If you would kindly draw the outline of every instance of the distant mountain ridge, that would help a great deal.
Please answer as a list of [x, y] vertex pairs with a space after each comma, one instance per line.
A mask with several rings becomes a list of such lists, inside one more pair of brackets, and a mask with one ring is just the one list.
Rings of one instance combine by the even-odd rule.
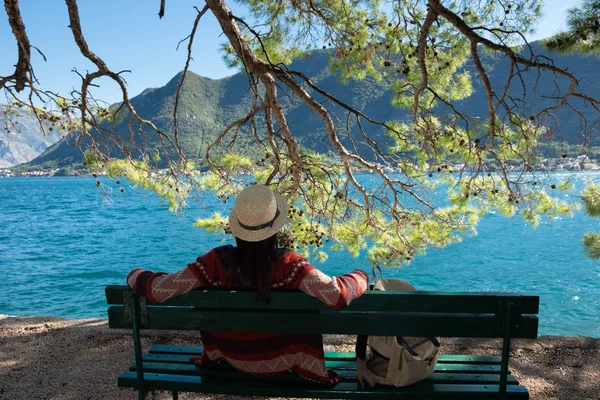
[[[180, 96], [178, 117], [180, 142], [186, 155], [190, 158], [202, 158], [207, 146], [228, 123], [245, 115], [250, 108], [250, 96], [247, 77], [243, 72], [216, 80], [188, 72]], [[289, 68], [301, 71], [321, 88], [378, 121], [401, 120], [408, 117], [408, 112], [391, 106], [393, 93], [385, 81], [377, 82], [371, 79], [343, 84], [330, 71], [328, 65], [330, 50], [316, 50], [294, 61]], [[142, 117], [152, 120], [157, 126], [166, 131], [172, 131], [175, 93], [181, 78], [180, 72], [163, 87], [147, 89], [130, 100]], [[293, 103], [282, 94], [282, 103], [286, 113], [288, 123], [301, 144], [315, 151], [324, 152], [332, 149], [327, 139], [322, 120], [297, 99]], [[585, 88], [587, 95], [600, 99], [600, 59], [575, 55], [550, 54], [538, 43], [533, 43], [532, 48], [538, 54], [551, 57], [556, 65], [572, 72], [583, 82], [589, 82]], [[27, 165], [31, 167], [37, 166], [41, 168], [68, 166], [83, 161], [80, 150], [72, 146], [67, 139], [56, 143]], [[457, 105], [471, 114], [485, 119], [488, 113], [485, 93], [477, 75], [474, 71], [472, 77], [474, 88], [474, 94]], [[572, 144], [580, 144], [583, 140], [579, 135], [579, 119], [560, 110], [557, 115], [560, 119], [563, 136], [557, 138]], [[484, 60], [492, 82], [505, 83], [510, 63], [504, 58], [485, 55]], [[530, 91], [536, 83], [538, 89], [551, 95], [554, 85], [550, 77], [543, 77], [538, 80], [535, 72], [524, 75], [525, 86]], [[386, 136], [381, 128], [366, 126], [369, 136], [385, 146]], [[337, 124], [342, 129], [346, 123], [341, 109], [329, 102], [323, 104], [339, 118]], [[125, 117], [118, 127], [119, 132], [128, 132]], [[543, 105], [543, 101], [534, 101], [532, 111]], [[242, 138], [240, 144], [241, 149], [250, 141]], [[473, 70], [472, 65], [467, 65], [467, 69]]]
[[57, 142], [62, 138], [56, 132], [48, 132], [47, 136], [42, 135], [38, 120], [33, 115], [25, 114], [8, 118], [5, 114], [0, 112], [0, 168], [7, 168], [24, 163], [32, 160], [44, 152], [50, 146]]

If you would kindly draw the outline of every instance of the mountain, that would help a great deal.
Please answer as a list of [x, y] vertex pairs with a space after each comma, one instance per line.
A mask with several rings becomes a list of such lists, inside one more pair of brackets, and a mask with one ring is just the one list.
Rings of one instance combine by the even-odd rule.
[[17, 116], [12, 113], [9, 117], [6, 109], [0, 108], [0, 168], [6, 168], [25, 163], [32, 160], [42, 153], [50, 146], [57, 142], [62, 138], [57, 133], [51, 132], [46, 136], [42, 135], [38, 120], [32, 115], [23, 113]]
[[[202, 158], [206, 147], [228, 123], [244, 116], [250, 108], [250, 94], [247, 77], [242, 73], [218, 80], [209, 79], [189, 72], [181, 92], [178, 116], [181, 146], [189, 159]], [[290, 68], [302, 72], [324, 90], [379, 121], [400, 120], [409, 117], [407, 111], [392, 107], [391, 100], [394, 94], [384, 80], [379, 82], [369, 79], [341, 84], [328, 68], [329, 50], [316, 50], [294, 61]], [[298, 100], [291, 100], [283, 93], [281, 99], [290, 127], [302, 145], [319, 152], [332, 150], [322, 120]], [[166, 131], [172, 131], [174, 102], [176, 90], [181, 78], [180, 72], [163, 87], [147, 89], [131, 100], [140, 115], [151, 120], [160, 128]], [[585, 94], [600, 99], [600, 59], [575, 55], [561, 55], [549, 53], [538, 43], [532, 43], [534, 53], [552, 58], [556, 66], [565, 68], [576, 74], [585, 88]], [[548, 103], [535, 96], [543, 95], [553, 96], [557, 85], [563, 89], [568, 82], [560, 77], [556, 85], [552, 74], [538, 75], [536, 71], [524, 72], [522, 83], [515, 78], [508, 94], [522, 96], [524, 88], [531, 105], [529, 112], [533, 113]], [[67, 166], [82, 161], [80, 150], [72, 146], [72, 141], [67, 137], [49, 148], [26, 166], [42, 168]], [[585, 140], [580, 134], [580, 122], [576, 114], [566, 109], [555, 112], [556, 120], [541, 121], [546, 127], [562, 132], [555, 138], [571, 144], [582, 144]], [[473, 78], [474, 90], [473, 95], [457, 104], [458, 108], [485, 119], [488, 113], [485, 92], [473, 65], [466, 65]], [[504, 56], [495, 56], [484, 53], [482, 57], [492, 82], [501, 83], [496, 89], [500, 91], [508, 76], [510, 65]], [[338, 127], [344, 129], [346, 122], [344, 110], [321, 97], [312, 93], [319, 100], [324, 100], [323, 105], [333, 112]], [[370, 138], [379, 141], [385, 149], [386, 136], [380, 127], [365, 124], [364, 128]], [[123, 112], [117, 124], [117, 130], [129, 137], [127, 113]], [[250, 139], [241, 133], [237, 149], [248, 152]], [[147, 142], [157, 146], [157, 138], [144, 138], [143, 131], [136, 140]], [[358, 151], [369, 157], [366, 146], [358, 145]]]

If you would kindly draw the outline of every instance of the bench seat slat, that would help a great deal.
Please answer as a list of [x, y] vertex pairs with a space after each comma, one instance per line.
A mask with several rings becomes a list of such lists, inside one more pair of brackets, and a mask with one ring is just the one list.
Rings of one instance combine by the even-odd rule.
[[[499, 373], [500, 369], [500, 365], [487, 365], [465, 364], [438, 363], [435, 371], [451, 372], [482, 373]], [[188, 355], [177, 355], [152, 353], [141, 356], [144, 362], [155, 362], [181, 364], [187, 364], [191, 363]], [[327, 368], [339, 370], [356, 370], [356, 363], [353, 361], [332, 361], [326, 360], [326, 364]]]
[[[200, 368], [192, 364], [165, 363], [151, 362], [144, 362], [143, 365], [144, 372], [170, 374], [193, 375], [214, 378], [231, 380], [235, 379], [240, 380], [262, 380], [270, 382], [286, 382], [291, 383], [306, 384], [307, 381], [295, 374], [286, 374], [278, 375], [266, 378], [254, 376], [237, 371], [230, 368]], [[431, 383], [487, 383], [494, 384], [499, 382], [500, 378], [499, 374], [479, 373], [458, 373], [436, 372], [424, 380]], [[338, 369], [336, 371], [340, 377], [347, 381], [357, 381], [355, 369]], [[518, 384], [517, 379], [511, 375], [508, 378], [508, 384]], [[135, 363], [130, 366], [130, 371], [136, 371], [136, 365]]]
[[[404, 388], [398, 388], [383, 386], [371, 388], [366, 385], [363, 389], [358, 383], [340, 383], [331, 388], [314, 385], [308, 385], [304, 387], [296, 387], [281, 383], [275, 383], [249, 380], [241, 381], [203, 380], [203, 377], [166, 374], [144, 373], [145, 386], [147, 390], [163, 390], [253, 396], [280, 397], [289, 397], [363, 399], [381, 400], [400, 395], [403, 400], [421, 399], [425, 396], [429, 399], [464, 399], [497, 400], [499, 386], [494, 384], [429, 384], [425, 382]], [[528, 400], [528, 393], [525, 387], [518, 385], [507, 385], [507, 398], [518, 400]], [[120, 377], [117, 384], [121, 387], [137, 388], [136, 372], [124, 372]]]
[[[356, 300], [346, 309], [352, 311], [369, 311], [373, 310], [390, 311], [408, 309], [419, 312], [492, 313], [497, 311], [499, 302], [511, 301], [515, 306], [515, 313], [532, 314], [537, 314], [539, 310], [539, 296], [518, 293], [466, 292], [431, 292], [427, 291], [407, 292], [388, 291], [384, 292], [369, 291]], [[204, 308], [242, 309], [295, 310], [328, 310], [327, 306], [317, 299], [300, 292], [272, 292], [269, 304], [253, 302], [253, 294], [249, 292], [233, 292], [225, 290], [195, 290], [168, 300], [164, 305], [175, 306], [192, 306]], [[127, 286], [119, 285], [110, 285], [105, 290], [108, 304], [123, 304], [123, 294], [131, 291]]]
[[[149, 323], [141, 325], [143, 329], [180, 330], [205, 330], [227, 332], [235, 331], [240, 332], [303, 333], [322, 334], [356, 334], [388, 336], [392, 335], [415, 336], [463, 337], [504, 337], [504, 332], [501, 320], [493, 314], [455, 314], [404, 312], [359, 312], [337, 311], [309, 312], [221, 310], [198, 310], [193, 308], [147, 307]], [[538, 316], [523, 316], [515, 319], [515, 325], [511, 331], [511, 338], [537, 338]], [[125, 321], [123, 306], [111, 306], [108, 311], [110, 328], [131, 328], [131, 323]]]
[[[438, 359], [438, 363], [475, 364], [501, 364], [501, 358], [496, 356], [484, 356], [462, 355], [457, 355], [441, 354]], [[182, 346], [176, 345], [154, 344], [149, 351], [150, 353], [163, 354], [183, 354], [191, 356], [200, 356], [203, 348], [202, 346]], [[325, 352], [325, 356], [326, 360], [335, 361], [351, 361], [355, 360], [355, 352]]]
[[[184, 364], [178, 363], [174, 363], [148, 362], [144, 361], [143, 366], [144, 372], [159, 373], [182, 375], [194, 375], [219, 379], [261, 380], [272, 382], [304, 383], [308, 382], [296, 374], [289, 373], [267, 377], [257, 377], [234, 370], [230, 367], [224, 368], [216, 368], [212, 367], [204, 368], [200, 368], [191, 363]], [[338, 370], [339, 375], [346, 379], [355, 379], [356, 375], [355, 371], [349, 370]], [[131, 371], [136, 371], [136, 365], [134, 362], [129, 369]]]

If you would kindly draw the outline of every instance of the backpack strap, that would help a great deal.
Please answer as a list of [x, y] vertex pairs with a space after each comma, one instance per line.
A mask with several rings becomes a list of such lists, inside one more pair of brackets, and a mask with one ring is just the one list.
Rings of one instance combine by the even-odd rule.
[[410, 354], [415, 357], [418, 356], [418, 355], [406, 341], [403, 336], [397, 336], [396, 338], [399, 344], [403, 346], [409, 354]]
[[378, 270], [379, 272], [379, 279], [383, 279], [383, 273], [379, 265], [374, 265], [372, 268], [373, 283], [377, 282], [377, 275], [375, 271]]
[[[398, 343], [404, 347], [408, 353], [415, 357], [418, 356], [418, 355], [402, 336], [396, 336]], [[440, 344], [438, 340], [434, 337], [428, 337], [425, 339], [428, 339], [435, 347], [439, 348]]]
[[356, 358], [361, 360], [365, 360], [366, 358], [366, 351], [368, 339], [368, 335], [358, 335], [356, 341], [355, 348]]

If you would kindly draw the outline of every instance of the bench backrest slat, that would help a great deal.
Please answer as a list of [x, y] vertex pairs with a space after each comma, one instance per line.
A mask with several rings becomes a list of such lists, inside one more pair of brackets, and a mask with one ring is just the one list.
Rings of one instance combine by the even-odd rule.
[[[513, 312], [519, 314], [537, 314], [539, 310], [539, 296], [511, 293], [433, 292], [420, 291], [414, 292], [388, 292], [368, 291], [343, 310], [350, 311], [388, 311], [409, 310], [415, 312], [479, 313], [498, 313], [498, 307], [507, 302], [511, 302], [515, 305]], [[326, 311], [330, 309], [322, 302], [301, 292], [271, 292], [271, 301], [267, 304], [260, 302], [253, 302], [253, 294], [249, 292], [235, 292], [220, 290], [196, 290], [173, 298], [162, 304], [164, 306], [190, 306], [207, 309], [244, 309], [255, 310]], [[114, 305], [123, 304], [124, 294], [131, 291], [127, 286], [108, 286], [106, 290], [107, 304]]]
[[[353, 334], [457, 337], [476, 337], [499, 338], [505, 335], [507, 305], [511, 303], [511, 338], [537, 338], [539, 297], [530, 295], [491, 293], [401, 292], [367, 292], [348, 307], [340, 311], [331, 310], [318, 300], [300, 292], [273, 292], [270, 304], [252, 303], [252, 293], [245, 292], [211, 291], [196, 290], [158, 305], [147, 304], [142, 329], [192, 330], [291, 333]], [[112, 305], [109, 309], [109, 324], [111, 328], [131, 328], [131, 323], [122, 304], [131, 291], [125, 286], [110, 286], [106, 288], [107, 302]]]
[[[240, 310], [203, 310], [187, 308], [148, 307], [148, 322], [141, 327], [145, 329], [192, 330], [254, 332], [289, 333], [353, 334], [380, 335], [499, 338], [504, 336], [503, 319], [493, 314], [462, 314], [398, 312], [394, 313], [333, 311], [327, 312], [254, 311]], [[536, 316], [520, 316], [515, 320], [511, 336], [519, 338], [537, 338], [538, 320]], [[124, 306], [110, 306], [109, 311], [109, 327], [114, 328], [131, 328], [131, 323], [125, 321]]]

